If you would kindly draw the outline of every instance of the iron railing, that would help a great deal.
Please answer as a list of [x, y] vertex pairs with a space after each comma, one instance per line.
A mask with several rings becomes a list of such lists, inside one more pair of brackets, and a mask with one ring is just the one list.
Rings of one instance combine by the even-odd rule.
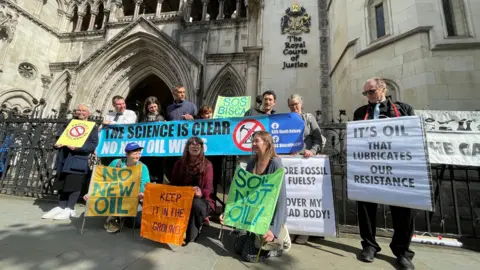
[[[28, 116], [0, 114], [0, 193], [21, 196], [43, 197], [54, 195], [52, 185], [55, 178], [55, 164], [56, 152], [53, 147], [59, 131], [66, 123], [67, 119], [51, 118], [32, 118]], [[480, 167], [463, 167], [438, 164], [432, 166], [432, 174], [434, 186], [435, 212], [416, 211], [415, 222], [415, 230], [419, 232], [428, 232], [434, 234], [479, 237], [480, 227]], [[358, 222], [355, 202], [348, 200], [346, 190], [346, 124], [342, 118], [346, 113], [342, 110], [336, 122], [320, 126], [327, 141], [322, 153], [330, 156], [332, 169], [334, 173], [333, 182], [337, 222], [340, 232], [351, 232], [358, 233]], [[223, 158], [222, 168], [223, 180], [218, 182], [218, 193], [228, 194], [230, 180], [237, 164], [237, 158], [228, 156]], [[377, 225], [380, 234], [392, 235], [392, 221], [389, 208], [380, 204], [377, 215]], [[224, 201], [225, 196], [219, 196], [219, 201]]]

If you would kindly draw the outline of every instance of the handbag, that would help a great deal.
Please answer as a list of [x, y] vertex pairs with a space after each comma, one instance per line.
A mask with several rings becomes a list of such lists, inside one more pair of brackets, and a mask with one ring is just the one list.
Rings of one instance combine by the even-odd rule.
[[88, 170], [89, 156], [72, 156], [73, 155], [69, 154], [66, 159], [62, 170], [63, 173], [84, 174], [88, 174]]

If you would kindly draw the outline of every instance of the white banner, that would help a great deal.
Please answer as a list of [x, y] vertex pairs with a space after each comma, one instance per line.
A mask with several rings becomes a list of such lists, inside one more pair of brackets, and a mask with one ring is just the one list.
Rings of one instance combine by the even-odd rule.
[[429, 151], [430, 163], [449, 164], [453, 165], [476, 166], [480, 166], [480, 112], [472, 111], [445, 111], [423, 110], [416, 110], [415, 114], [423, 117], [425, 126]]
[[433, 211], [432, 190], [432, 183], [423, 127], [419, 116], [393, 118], [350, 122], [347, 123], [347, 193], [350, 200], [370, 202]]
[[297, 234], [313, 236], [336, 236], [336, 227], [331, 173], [330, 168], [330, 164], [328, 156], [318, 156], [306, 159], [302, 157], [282, 157], [282, 162], [285, 168], [285, 176], [284, 180], [287, 186], [287, 207], [288, 211], [287, 228], [291, 234]]

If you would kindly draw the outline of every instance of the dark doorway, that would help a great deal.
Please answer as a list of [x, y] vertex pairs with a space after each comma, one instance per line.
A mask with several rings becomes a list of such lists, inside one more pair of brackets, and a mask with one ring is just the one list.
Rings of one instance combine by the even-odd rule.
[[143, 108], [145, 99], [151, 96], [157, 97], [161, 104], [162, 111], [162, 115], [166, 118], [166, 112], [167, 106], [173, 103], [173, 97], [169, 88], [162, 79], [154, 75], [150, 75], [143, 80], [131, 89], [126, 99], [127, 108], [136, 112], [138, 116], [138, 122], [142, 122], [144, 117]]

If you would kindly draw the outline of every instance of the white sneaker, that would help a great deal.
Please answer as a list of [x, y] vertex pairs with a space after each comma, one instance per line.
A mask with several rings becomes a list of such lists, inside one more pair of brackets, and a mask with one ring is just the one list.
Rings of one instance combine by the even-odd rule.
[[71, 213], [71, 217], [76, 217], [77, 215], [76, 216], [76, 211], [74, 209], [70, 209]]
[[55, 220], [63, 220], [68, 219], [70, 218], [72, 214], [72, 210], [68, 208], [66, 208], [62, 210], [63, 211], [59, 213], [54, 217], [52, 218]]
[[300, 244], [306, 244], [308, 242], [309, 236], [305, 235], [298, 235], [296, 239], [295, 238], [295, 243]]
[[63, 208], [62, 210], [62, 208], [58, 206], [52, 209], [48, 212], [42, 216], [42, 219], [51, 219], [53, 218], [64, 210]]

